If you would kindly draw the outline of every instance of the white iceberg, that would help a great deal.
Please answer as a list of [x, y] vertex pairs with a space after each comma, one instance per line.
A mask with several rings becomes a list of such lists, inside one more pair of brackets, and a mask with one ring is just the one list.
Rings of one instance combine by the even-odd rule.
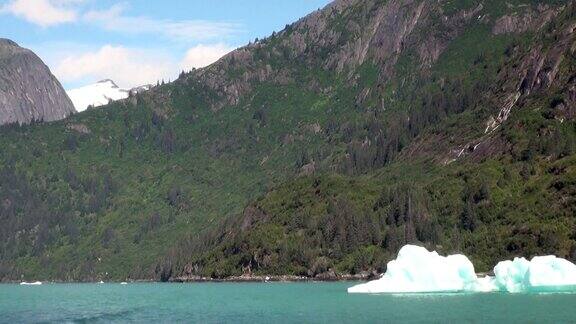
[[440, 256], [437, 252], [430, 252], [424, 248], [412, 245], [406, 245], [400, 251], [396, 260], [389, 262], [386, 273], [378, 280], [359, 285], [348, 289], [348, 293], [419, 293], [442, 292], [458, 292], [463, 291], [476, 284], [478, 279], [475, 272], [473, 265], [467, 257], [463, 255]]
[[516, 258], [512, 261], [504, 261], [499, 263], [494, 269], [495, 276], [493, 279], [495, 284], [500, 290], [512, 293], [525, 292], [550, 291], [568, 290], [576, 288], [576, 265], [564, 259], [553, 256], [542, 256], [540, 257], [534, 257], [530, 262], [524, 258]]
[[479, 278], [474, 271], [474, 267], [470, 260], [464, 255], [452, 255], [445, 257], [441, 256], [436, 252], [430, 252], [422, 247], [407, 245], [401, 249], [396, 260], [389, 262], [386, 273], [378, 280], [355, 286], [348, 289], [348, 293], [427, 293], [450, 292], [496, 292], [500, 291], [512, 293], [533, 292], [576, 291], [576, 265], [564, 259], [553, 256], [534, 257], [531, 261], [521, 258], [500, 262], [494, 269], [495, 276]]
[[465, 290], [467, 292], [479, 292], [485, 293], [501, 291], [500, 290], [495, 281], [494, 277], [488, 276], [484, 276], [486, 277], [480, 277], [474, 282], [468, 285]]
[[31, 286], [43, 285], [42, 284], [42, 282], [38, 281], [34, 282], [21, 282], [20, 285]]

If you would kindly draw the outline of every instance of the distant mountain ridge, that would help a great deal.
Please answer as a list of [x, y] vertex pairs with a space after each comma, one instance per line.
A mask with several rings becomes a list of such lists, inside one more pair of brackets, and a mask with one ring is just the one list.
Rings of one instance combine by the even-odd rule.
[[5, 39], [0, 39], [0, 125], [12, 123], [27, 124], [34, 121], [54, 121], [63, 119], [75, 112], [74, 106], [59, 82], [52, 74], [47, 66], [32, 51], [23, 48], [13, 41]]
[[152, 85], [147, 85], [136, 87], [132, 89], [126, 89], [120, 88], [112, 79], [105, 79], [93, 84], [85, 86], [80, 88], [68, 90], [67, 92], [77, 111], [81, 112], [91, 107], [98, 107], [106, 105], [111, 102], [128, 98], [130, 94], [134, 94], [151, 89]]

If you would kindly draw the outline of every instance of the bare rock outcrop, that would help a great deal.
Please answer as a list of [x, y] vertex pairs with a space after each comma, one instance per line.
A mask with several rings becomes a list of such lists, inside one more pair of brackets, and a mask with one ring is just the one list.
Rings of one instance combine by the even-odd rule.
[[534, 10], [530, 8], [521, 13], [517, 13], [500, 17], [496, 21], [492, 31], [494, 35], [508, 34], [513, 33], [522, 33], [530, 31], [535, 31], [539, 30], [543, 27], [559, 13], [561, 9], [555, 8], [553, 9], [546, 5], [540, 5]]
[[[378, 68], [380, 81], [385, 82], [391, 78], [395, 72], [396, 63], [406, 48], [417, 48], [422, 66], [429, 67], [440, 57], [450, 40], [458, 36], [461, 27], [477, 16], [483, 9], [482, 5], [458, 12], [450, 17], [438, 16], [440, 3], [420, 0], [391, 0], [384, 3], [376, 0], [336, 0], [323, 9], [313, 13], [288, 26], [285, 30], [266, 39], [258, 41], [232, 52], [210, 67], [195, 71], [187, 77], [210, 89], [215, 95], [212, 104], [214, 110], [239, 104], [242, 97], [252, 91], [255, 83], [267, 82], [281, 85], [291, 83], [298, 79], [298, 72], [279, 64], [270, 64], [266, 62], [298, 61], [304, 66], [317, 66], [329, 71], [340, 73], [354, 82], [356, 68], [369, 61]], [[441, 35], [430, 35], [428, 25], [438, 20], [443, 26]], [[311, 89], [323, 92], [327, 92], [313, 83]]]
[[75, 112], [74, 106], [59, 82], [52, 74], [47, 66], [32, 51], [19, 47], [15, 42], [5, 39], [0, 39], [0, 125], [12, 123], [26, 124], [36, 121], [54, 121], [63, 119]]
[[569, 27], [557, 33], [557, 40], [552, 46], [545, 48], [542, 44], [534, 46], [526, 56], [522, 58], [520, 66], [518, 68], [510, 70], [507, 74], [500, 77], [511, 80], [518, 80], [514, 83], [510, 83], [511, 88], [503, 90], [508, 94], [503, 95], [500, 112], [496, 117], [491, 117], [487, 123], [486, 133], [491, 132], [499, 127], [503, 122], [507, 120], [512, 110], [520, 100], [534, 93], [550, 88], [557, 78], [561, 64], [566, 56], [571, 50], [575, 43], [574, 36], [574, 25], [570, 25]]

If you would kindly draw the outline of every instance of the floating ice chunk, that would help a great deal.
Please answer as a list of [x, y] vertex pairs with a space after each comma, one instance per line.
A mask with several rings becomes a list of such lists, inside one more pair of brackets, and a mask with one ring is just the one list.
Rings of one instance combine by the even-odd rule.
[[21, 282], [20, 285], [33, 286], [42, 285], [42, 282], [38, 281], [34, 282]]
[[494, 269], [495, 276], [494, 281], [497, 287], [498, 287], [502, 290], [510, 292], [519, 292], [523, 290], [523, 286], [524, 278], [529, 267], [529, 261], [524, 258], [515, 258], [514, 261], [507, 260], [498, 263]]
[[397, 259], [388, 263], [387, 270], [381, 279], [352, 287], [348, 289], [348, 293], [418, 293], [441, 292], [459, 292], [476, 286], [478, 280], [473, 265], [467, 257], [463, 255], [440, 256], [437, 252], [430, 252], [421, 246], [406, 245], [399, 252]]
[[487, 293], [492, 292], [499, 291], [500, 289], [496, 283], [496, 281], [494, 277], [486, 276], [487, 277], [478, 278], [476, 281], [471, 283], [466, 286], [464, 290], [467, 292], [472, 292]]
[[576, 265], [564, 259], [553, 256], [545, 256], [535, 257], [530, 261], [524, 258], [519, 258], [498, 263], [494, 269], [494, 277], [478, 278], [469, 259], [463, 255], [452, 255], [445, 257], [439, 255], [435, 252], [430, 252], [421, 247], [407, 245], [401, 249], [396, 260], [389, 262], [387, 270], [381, 279], [352, 287], [348, 289], [348, 293], [421, 293], [444, 292], [492, 292], [501, 291], [513, 293], [528, 292], [576, 291]]
[[576, 265], [564, 259], [553, 256], [542, 256], [540, 257], [534, 257], [530, 262], [524, 258], [516, 258], [512, 261], [504, 261], [499, 263], [494, 269], [496, 285], [502, 290], [514, 293], [522, 292], [545, 291], [555, 291], [576, 288]]

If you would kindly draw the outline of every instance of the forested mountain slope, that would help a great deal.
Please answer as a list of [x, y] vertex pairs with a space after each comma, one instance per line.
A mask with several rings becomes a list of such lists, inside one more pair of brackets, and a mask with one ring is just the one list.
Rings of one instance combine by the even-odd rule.
[[233, 52], [209, 67], [184, 74], [176, 81], [94, 111], [89, 111], [51, 125], [1, 128], [0, 221], [0, 277], [7, 281], [22, 278], [76, 280], [151, 278], [164, 280], [200, 276], [223, 277], [245, 273], [284, 274], [331, 277], [341, 274], [383, 270], [384, 263], [406, 242], [425, 244], [445, 252], [461, 251], [471, 256], [478, 269], [486, 270], [504, 256], [552, 253], [572, 259], [576, 258], [576, 146], [576, 97], [574, 45], [575, 7], [572, 1], [496, 0], [441, 1], [339, 0], [287, 27], [284, 31]]

